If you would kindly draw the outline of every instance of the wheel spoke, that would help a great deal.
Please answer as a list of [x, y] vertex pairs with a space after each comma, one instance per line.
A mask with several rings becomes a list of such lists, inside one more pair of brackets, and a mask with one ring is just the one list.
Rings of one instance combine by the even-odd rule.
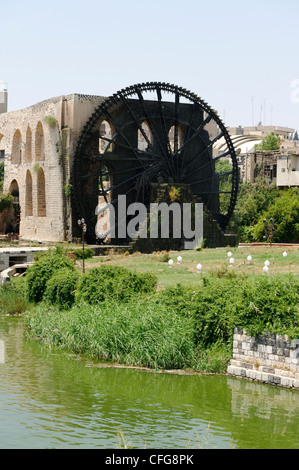
[[216, 173], [211, 176], [207, 178], [201, 179], [194, 182], [192, 182], [192, 184], [196, 184], [201, 182], [205, 182], [211, 180], [215, 178], [215, 179], [224, 177], [222, 176], [227, 176], [231, 174], [233, 174], [233, 170], [220, 174]]
[[[216, 138], [211, 141], [207, 147], [196, 155], [191, 162], [190, 162], [185, 166], [185, 170], [187, 168], [198, 159], [206, 152], [210, 149], [217, 140], [222, 137], [223, 133], [220, 133]], [[186, 175], [185, 175], [181, 178], [181, 182], [193, 174], [197, 171], [211, 164], [222, 157], [223, 155], [215, 158], [211, 158], [208, 162], [206, 162], [199, 167], [195, 168], [197, 169], [192, 169], [192, 171]], [[230, 152], [226, 153], [230, 155]]]
[[159, 146], [164, 158], [163, 159], [168, 165], [172, 174], [173, 178], [174, 176], [173, 169], [171, 168], [167, 152], [165, 152], [165, 148], [164, 147], [161, 143], [158, 134], [154, 125], [148, 113], [142, 93], [139, 87], [136, 87], [136, 92], [143, 109], [146, 119], [155, 138]]

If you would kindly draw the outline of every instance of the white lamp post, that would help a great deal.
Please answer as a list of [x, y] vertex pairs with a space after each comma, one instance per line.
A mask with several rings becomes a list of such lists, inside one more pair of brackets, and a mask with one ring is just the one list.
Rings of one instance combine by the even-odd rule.
[[248, 263], [250, 264], [252, 260], [252, 259], [251, 255], [248, 255], [247, 258]]
[[263, 268], [264, 274], [267, 275], [269, 270], [268, 264], [267, 266], [266, 264]]
[[168, 262], [169, 267], [172, 268], [173, 262], [173, 261], [171, 258]]
[[202, 268], [202, 266], [199, 262], [199, 264], [197, 264], [197, 273], [200, 273]]
[[229, 260], [230, 263], [230, 267], [233, 267], [234, 265], [234, 258], [231, 257]]
[[180, 264], [181, 264], [182, 258], [183, 257], [179, 256], [177, 258], [177, 263]]

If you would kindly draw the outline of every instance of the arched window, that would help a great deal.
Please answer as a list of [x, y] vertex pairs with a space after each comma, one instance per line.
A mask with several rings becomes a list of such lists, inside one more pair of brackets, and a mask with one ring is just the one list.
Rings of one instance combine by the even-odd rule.
[[111, 152], [113, 149], [113, 144], [109, 141], [113, 138], [114, 132], [112, 125], [107, 121], [105, 120], [101, 122], [99, 129], [99, 153], [102, 154], [106, 152]]
[[35, 160], [37, 161], [41, 161], [45, 160], [44, 147], [44, 138], [43, 127], [40, 121], [39, 121], [36, 128], [35, 137]]
[[25, 193], [25, 198], [26, 196], [25, 205], [25, 216], [32, 216], [33, 214], [33, 209], [32, 190], [32, 178], [31, 174], [29, 170], [27, 170], [26, 177], [25, 186], [26, 184]]
[[146, 151], [151, 144], [153, 143], [153, 139], [151, 131], [149, 126], [147, 122], [145, 121], [141, 124], [142, 132], [139, 128], [138, 131], [138, 150]]
[[13, 203], [13, 213], [14, 215], [10, 222], [8, 227], [6, 227], [6, 233], [12, 233], [10, 232], [16, 233], [18, 234], [20, 229], [21, 211], [19, 200], [19, 186], [16, 180], [15, 179], [11, 181], [11, 183], [9, 189], [10, 192], [14, 198]]
[[176, 128], [174, 125], [170, 128], [169, 132], [169, 136], [168, 134], [170, 146], [173, 153], [178, 151], [179, 154], [179, 150], [182, 145], [183, 141], [183, 131], [181, 127], [179, 126], [177, 126], [177, 135], [176, 132]]
[[17, 129], [14, 134], [13, 139], [12, 146], [12, 150], [11, 163], [16, 164], [17, 164], [21, 163], [22, 151], [22, 141], [21, 132]]
[[9, 191], [12, 195], [14, 198], [14, 202], [19, 202], [19, 187], [17, 181], [15, 179], [11, 182], [10, 186]]
[[32, 161], [32, 133], [30, 127], [28, 126], [26, 134], [26, 138], [25, 153], [25, 162], [28, 163]]
[[42, 168], [40, 168], [38, 172], [37, 179], [37, 213], [38, 217], [46, 217], [46, 194], [45, 181], [45, 177], [44, 172]]

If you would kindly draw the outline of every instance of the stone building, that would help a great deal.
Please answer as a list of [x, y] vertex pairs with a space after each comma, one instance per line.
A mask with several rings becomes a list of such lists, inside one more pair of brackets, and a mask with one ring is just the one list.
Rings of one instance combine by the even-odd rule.
[[95, 109], [104, 99], [104, 97], [75, 94], [61, 96], [46, 100], [24, 109], [0, 114], [0, 155], [5, 155], [4, 185], [2, 191], [11, 191], [14, 197], [14, 210], [17, 220], [14, 224], [8, 221], [12, 228], [6, 227], [6, 232], [16, 230], [24, 240], [47, 241], [63, 241], [72, 239], [72, 230], [71, 207], [67, 189], [69, 184], [71, 160], [78, 138], [87, 120]]
[[[255, 183], [259, 177], [267, 184], [275, 184], [279, 187], [284, 188], [294, 186], [299, 186], [299, 142], [291, 139], [294, 129], [280, 126], [269, 126], [257, 125], [259, 126], [245, 127], [240, 126], [228, 128], [233, 143], [236, 150], [237, 155], [240, 179], [243, 182]], [[273, 132], [276, 137], [280, 137], [280, 149], [273, 151], [256, 151], [255, 146], [261, 143], [262, 139]], [[218, 142], [217, 146], [214, 150], [215, 156], [226, 150], [226, 144], [223, 138]]]

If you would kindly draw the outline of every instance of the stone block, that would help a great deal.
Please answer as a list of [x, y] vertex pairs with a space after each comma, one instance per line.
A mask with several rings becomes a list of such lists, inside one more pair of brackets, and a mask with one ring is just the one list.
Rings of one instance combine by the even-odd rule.
[[299, 390], [299, 380], [294, 380], [292, 385], [293, 387], [294, 388]]
[[288, 388], [292, 387], [293, 381], [294, 380], [288, 377], [281, 377], [281, 385], [285, 387], [289, 387]]

